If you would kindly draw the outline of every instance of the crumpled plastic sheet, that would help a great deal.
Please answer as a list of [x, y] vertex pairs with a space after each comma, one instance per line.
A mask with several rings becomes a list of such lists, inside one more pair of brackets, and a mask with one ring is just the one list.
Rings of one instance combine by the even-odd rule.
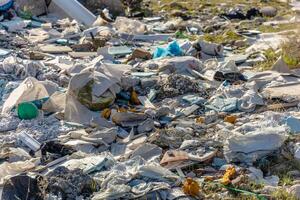
[[219, 97], [214, 98], [210, 103], [206, 105], [207, 108], [220, 112], [232, 112], [237, 110], [237, 107], [238, 99], [234, 97], [235, 98], [223, 98], [219, 96]]
[[0, 164], [0, 173], [1, 175], [0, 180], [0, 184], [1, 186], [4, 182], [5, 178], [16, 175], [30, 169], [34, 168], [38, 163], [36, 159], [31, 159], [31, 160], [15, 162], [13, 163], [3, 162], [5, 163]]
[[77, 123], [90, 125], [91, 123], [95, 123], [104, 127], [112, 127], [113, 125], [104, 119], [96, 112], [91, 111], [85, 106], [80, 103], [77, 97], [79, 90], [90, 81], [93, 80], [95, 81], [97, 87], [93, 86], [93, 94], [100, 97], [104, 92], [109, 90], [115, 96], [120, 89], [119, 83], [121, 82], [121, 77], [124, 72], [129, 70], [131, 66], [125, 65], [118, 65], [107, 63], [98, 62], [96, 59], [93, 64], [94, 67], [87, 68], [82, 71], [71, 78], [66, 95], [66, 102], [68, 102], [65, 107], [65, 120]]
[[255, 130], [244, 135], [238, 134], [233, 134], [230, 138], [226, 140], [224, 147], [224, 156], [228, 162], [233, 162], [252, 163], [266, 155], [279, 149], [287, 138], [286, 131], [286, 127], [282, 126], [271, 127], [260, 129]]
[[265, 177], [263, 176], [263, 172], [259, 169], [257, 169], [253, 167], [249, 167], [248, 169], [251, 173], [248, 175], [250, 179], [250, 180], [254, 181], [259, 184], [261, 184], [273, 186], [275, 187], [278, 186], [279, 181], [279, 177], [277, 176], [271, 176]]
[[0, 65], [0, 73], [2, 70], [5, 74], [9, 74], [17, 79], [21, 79], [22, 80], [28, 77], [34, 77], [38, 79], [39, 80], [45, 80], [43, 69], [46, 68], [43, 62], [39, 61], [29, 61], [21, 60], [16, 57], [12, 56], [8, 56], [10, 57], [5, 58], [2, 65]]
[[57, 138], [60, 135], [65, 134], [75, 129], [76, 127], [67, 123], [63, 123], [57, 119], [53, 116], [43, 118], [39, 118], [32, 120], [25, 120], [21, 121], [21, 120], [14, 116], [10, 115], [6, 117], [0, 118], [0, 132], [5, 132], [5, 134], [0, 134], [0, 142], [1, 144], [16, 142], [16, 144], [26, 148], [18, 139], [18, 135], [23, 132], [28, 134], [37, 140], [41, 143], [45, 141]]
[[169, 43], [167, 47], [165, 48], [158, 47], [153, 54], [153, 58], [155, 59], [158, 58], [162, 58], [170, 56], [171, 57], [178, 56], [182, 56], [183, 54], [182, 50], [177, 42], [178, 41], [174, 41], [170, 43]]
[[1, 83], [0, 96], [1, 94], [0, 101], [0, 105], [4, 105], [3, 104], [9, 96], [12, 91], [17, 88], [20, 84], [20, 82], [18, 81], [12, 81], [8, 82], [4, 80], [1, 80], [1, 81], [0, 85]]
[[82, 159], [70, 160], [62, 165], [70, 169], [75, 168], [81, 169], [85, 172], [93, 175], [96, 181], [100, 183], [101, 188], [99, 192], [95, 193], [92, 200], [125, 198], [130, 199], [141, 197], [147, 195], [152, 195], [161, 197], [161, 199], [166, 199], [172, 186], [178, 185], [180, 182], [180, 177], [168, 170], [162, 167], [156, 162], [146, 161], [139, 155], [122, 162], [115, 161], [111, 154], [107, 153], [102, 153], [101, 155], [84, 158]]
[[262, 96], [257, 92], [256, 85], [250, 85], [249, 83], [248, 88], [244, 86], [239, 86], [231, 85], [220, 87], [223, 90], [219, 90], [216, 95], [220, 95], [217, 97], [210, 103], [209, 108], [212, 108], [217, 111], [222, 111], [229, 112], [234, 111], [251, 112], [255, 110], [258, 105], [263, 106], [261, 105], [265, 105], [265, 103]]

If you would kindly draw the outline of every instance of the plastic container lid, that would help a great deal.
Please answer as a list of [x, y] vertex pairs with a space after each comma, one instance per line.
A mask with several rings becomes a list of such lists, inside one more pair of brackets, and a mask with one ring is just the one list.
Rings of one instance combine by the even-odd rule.
[[39, 111], [37, 107], [37, 106], [30, 102], [24, 102], [19, 104], [17, 109], [18, 117], [23, 120], [28, 120], [33, 119], [37, 117], [38, 117]]

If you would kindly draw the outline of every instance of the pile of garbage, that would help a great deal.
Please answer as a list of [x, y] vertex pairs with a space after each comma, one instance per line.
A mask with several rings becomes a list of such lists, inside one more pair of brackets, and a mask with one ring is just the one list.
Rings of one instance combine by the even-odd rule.
[[[269, 6], [247, 7], [242, 5], [222, 4], [224, 8], [212, 13], [213, 7], [206, 7], [196, 17], [183, 12], [150, 13], [142, 8], [146, 1], [94, 1], [59, 0], [47, 1], [39, 0], [31, 7], [32, 1], [2, 0], [0, 4], [0, 167], [0, 200], [21, 199], [60, 199], [64, 200], [83, 199], [163, 199], [167, 200], [184, 199], [300, 199], [300, 74], [298, 69], [300, 58], [291, 59], [281, 44], [290, 40], [284, 32], [290, 31], [288, 35], [297, 35], [297, 27], [279, 32], [264, 33], [248, 25], [277, 28], [290, 23], [298, 24], [298, 2], [276, 2], [293, 10], [290, 19], [280, 18], [281, 11], [270, 1], [266, 1]], [[160, 7], [184, 9], [180, 3], [173, 2]], [[271, 67], [262, 71], [257, 68], [271, 63]], [[99, 6], [99, 10], [91, 5]]]

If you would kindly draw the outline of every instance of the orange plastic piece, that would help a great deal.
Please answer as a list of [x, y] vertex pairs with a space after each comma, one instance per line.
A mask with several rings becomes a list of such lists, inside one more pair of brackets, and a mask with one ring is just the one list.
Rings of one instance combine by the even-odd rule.
[[127, 112], [127, 109], [121, 107], [116, 110], [119, 112]]
[[111, 114], [111, 110], [108, 108], [107, 108], [103, 110], [101, 114], [102, 117], [106, 119], [110, 119], [109, 118]]
[[205, 123], [205, 117], [200, 117], [196, 118], [196, 123], [202, 124]]
[[230, 116], [226, 116], [224, 120], [226, 122], [233, 124], [235, 124], [237, 119], [237, 116], [231, 115]]
[[132, 103], [136, 105], [140, 105], [140, 101], [139, 101], [137, 93], [136, 94], [135, 90], [132, 90], [131, 95], [131, 99], [130, 99]]
[[208, 176], [204, 177], [204, 179], [206, 182], [210, 182], [214, 181], [215, 178], [212, 176]]
[[233, 179], [236, 174], [236, 169], [232, 166], [231, 166], [227, 168], [225, 173], [221, 181], [222, 184], [224, 185], [228, 185], [230, 184], [232, 179]]
[[139, 112], [134, 108], [129, 108], [128, 111], [133, 112]]
[[184, 181], [182, 189], [185, 194], [191, 196], [195, 197], [198, 196], [199, 196], [200, 188], [199, 184], [197, 183], [199, 182], [197, 182], [191, 178], [188, 178]]

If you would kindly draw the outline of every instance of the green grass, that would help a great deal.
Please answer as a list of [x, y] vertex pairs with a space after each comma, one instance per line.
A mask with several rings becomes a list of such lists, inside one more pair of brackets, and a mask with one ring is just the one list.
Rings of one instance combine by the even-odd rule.
[[178, 31], [175, 33], [175, 37], [178, 39], [189, 39], [191, 41], [195, 41], [199, 39], [199, 36], [195, 35], [191, 35], [186, 33], [187, 32], [182, 31]]
[[221, 44], [227, 44], [232, 42], [235, 41], [244, 39], [244, 38], [233, 31], [232, 30], [228, 30], [222, 34], [208, 34], [208, 33], [203, 36], [202, 39], [206, 41]]

